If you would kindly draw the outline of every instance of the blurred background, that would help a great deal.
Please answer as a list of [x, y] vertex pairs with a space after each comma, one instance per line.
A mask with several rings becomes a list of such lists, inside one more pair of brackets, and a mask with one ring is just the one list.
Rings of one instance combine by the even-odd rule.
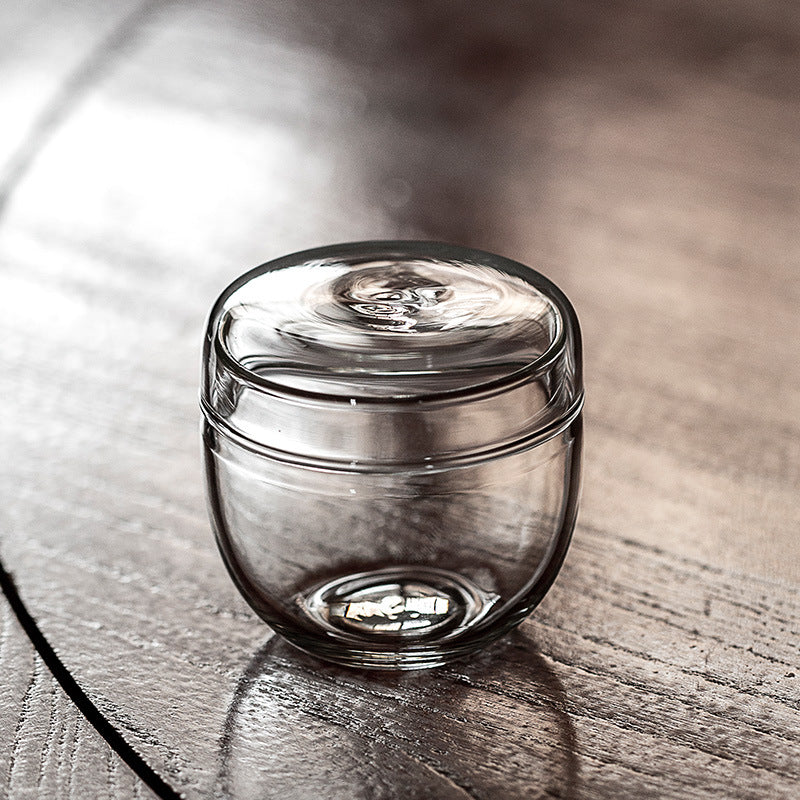
[[[663, 708], [673, 794], [646, 773], [652, 740], [614, 755], [633, 769], [616, 782], [584, 765], [597, 797], [648, 791], [679, 798], [692, 780], [718, 796], [732, 796], [729, 780], [765, 796], [790, 796], [791, 775], [779, 747], [761, 736], [792, 727], [759, 693], [788, 702], [784, 680], [796, 659], [787, 607], [800, 579], [800, 365], [800, 5], [782, 0], [551, 2], [208, 0], [169, 2], [23, 0], [0, 9], [0, 424], [0, 553], [72, 670], [156, 763], [164, 752], [144, 735], [177, 685], [209, 710], [209, 731], [219, 732], [227, 695], [265, 632], [249, 617], [222, 569], [206, 521], [199, 461], [197, 392], [203, 318], [219, 291], [244, 270], [284, 253], [333, 242], [383, 238], [436, 239], [495, 251], [537, 268], [563, 288], [577, 309], [585, 333], [586, 445], [583, 503], [573, 549], [554, 592], [538, 611], [545, 651], [557, 655], [565, 630], [596, 632], [566, 655], [614, 676], [614, 702], [591, 706], [597, 683], [573, 684], [574, 669], [558, 673], [592, 722], [577, 730], [578, 741], [599, 760], [617, 734], [594, 720], [622, 709], [629, 737], [649, 729], [651, 705], [684, 691], [687, 704], [767, 719], [751, 739], [715, 735], [717, 722]], [[162, 735], [184, 754], [162, 762], [189, 787], [216, 739], [176, 705]], [[787, 618], [738, 622], [740, 610], [715, 618], [719, 597], [728, 591]], [[723, 755], [690, 777], [694, 748]], [[756, 661], [751, 642], [768, 631], [770, 660]], [[229, 641], [204, 624], [222, 607]], [[628, 661], [658, 652], [662, 673]], [[641, 630], [632, 622], [633, 606], [652, 616]], [[599, 632], [620, 647], [600, 657]], [[733, 674], [750, 688], [726, 696]], [[754, 771], [730, 771], [749, 752]], [[675, 571], [658, 584], [653, 562]], [[697, 635], [698, 651], [675, 645]], [[586, 599], [607, 581], [610, 595]], [[643, 703], [640, 687], [661, 687]], [[635, 692], [624, 680], [645, 673]]]

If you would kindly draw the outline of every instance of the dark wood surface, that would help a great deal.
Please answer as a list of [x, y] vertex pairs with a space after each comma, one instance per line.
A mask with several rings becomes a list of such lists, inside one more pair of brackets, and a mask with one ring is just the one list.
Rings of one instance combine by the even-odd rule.
[[[100, 712], [163, 779], [188, 797], [366, 797], [795, 797], [800, 776], [800, 546], [800, 402], [798, 257], [800, 253], [800, 18], [793, 3], [733, 3], [716, 9], [697, 2], [584, 4], [322, 3], [77, 3], [65, 8], [46, 0], [0, 11], [2, 125], [0, 129], [0, 430], [0, 554], [41, 629]], [[476, 659], [429, 673], [374, 675], [325, 667], [277, 642], [245, 606], [225, 574], [206, 520], [199, 458], [197, 392], [202, 319], [218, 291], [244, 269], [283, 253], [328, 242], [397, 236], [442, 239], [494, 250], [540, 268], [573, 298], [585, 331], [587, 385], [585, 487], [574, 545], [552, 593], [518, 632]], [[0, 794], [4, 796], [148, 796], [148, 791], [76, 711], [3, 606], [0, 645]]]
[[78, 710], [36, 653], [7, 604], [0, 605], [0, 665], [3, 677], [0, 687], [0, 774], [2, 778], [0, 797], [102, 798], [128, 797], [145, 800], [156, 797], [126, 765]]

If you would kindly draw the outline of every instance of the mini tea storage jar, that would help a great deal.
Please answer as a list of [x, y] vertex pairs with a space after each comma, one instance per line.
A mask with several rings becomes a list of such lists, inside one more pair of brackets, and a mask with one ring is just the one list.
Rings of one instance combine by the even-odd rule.
[[583, 397], [580, 336], [576, 315], [563, 293], [542, 275], [516, 262], [477, 250], [426, 242], [367, 242], [320, 248], [281, 258], [250, 271], [225, 290], [211, 311], [206, 334], [201, 399], [209, 508], [218, 544], [232, 578], [251, 606], [275, 631], [305, 651], [334, 662], [361, 667], [406, 669], [437, 665], [480, 648], [521, 622], [550, 588], [564, 558], [575, 522], [579, 494]]

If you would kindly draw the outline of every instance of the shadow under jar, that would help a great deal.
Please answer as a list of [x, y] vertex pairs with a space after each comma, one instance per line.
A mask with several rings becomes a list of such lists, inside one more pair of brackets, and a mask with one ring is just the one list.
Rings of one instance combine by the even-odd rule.
[[203, 432], [209, 508], [219, 547], [232, 578], [251, 606], [276, 632], [301, 649], [330, 661], [358, 667], [408, 669], [438, 665], [483, 647], [521, 622], [545, 595], [562, 564], [575, 522], [579, 495], [583, 397], [579, 325], [569, 301], [551, 281], [519, 263], [481, 251], [428, 242], [368, 242], [319, 248], [278, 259], [248, 272], [225, 290], [211, 311], [205, 341], [201, 402], [205, 418]]

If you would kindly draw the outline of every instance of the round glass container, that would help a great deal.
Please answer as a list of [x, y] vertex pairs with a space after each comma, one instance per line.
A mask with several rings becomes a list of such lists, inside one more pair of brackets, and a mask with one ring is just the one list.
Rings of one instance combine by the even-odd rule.
[[280, 258], [246, 273], [225, 290], [210, 313], [205, 342], [201, 401], [209, 508], [219, 547], [232, 578], [253, 609], [278, 633], [301, 649], [337, 663], [371, 668], [414, 668], [437, 665], [480, 648], [522, 621], [549, 589], [564, 559], [576, 518], [580, 482], [582, 385], [580, 332], [575, 314], [564, 294], [542, 275], [516, 262], [481, 251], [428, 242], [366, 242], [325, 247]]

